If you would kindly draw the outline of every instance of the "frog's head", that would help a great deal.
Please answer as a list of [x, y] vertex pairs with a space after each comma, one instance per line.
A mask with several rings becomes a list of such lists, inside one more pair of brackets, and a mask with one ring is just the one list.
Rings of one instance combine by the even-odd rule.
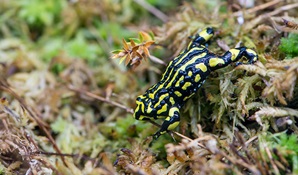
[[251, 64], [257, 61], [258, 60], [258, 56], [256, 52], [255, 51], [251, 49], [247, 49], [246, 52], [247, 52], [246, 57], [249, 59], [248, 62], [249, 63]]
[[205, 43], [213, 37], [214, 33], [214, 31], [212, 27], [208, 27], [206, 28], [198, 33], [198, 34], [196, 35], [200, 37], [196, 37], [193, 41], [193, 42], [202, 43], [202, 44]]
[[142, 95], [141, 95], [137, 97], [136, 101], [136, 105], [137, 105], [135, 109], [134, 115], [133, 115], [135, 119], [139, 120], [143, 120], [145, 117], [144, 118], [145, 108], [146, 107], [145, 102], [146, 96]]

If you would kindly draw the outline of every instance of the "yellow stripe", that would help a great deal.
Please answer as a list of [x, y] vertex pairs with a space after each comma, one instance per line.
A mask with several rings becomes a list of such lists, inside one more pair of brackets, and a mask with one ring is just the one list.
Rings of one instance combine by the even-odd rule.
[[219, 58], [211, 58], [209, 61], [209, 65], [210, 67], [214, 67], [220, 64], [224, 64], [225, 63], [223, 59]]
[[200, 74], [197, 74], [195, 77], [195, 82], [199, 82], [201, 78]]
[[178, 91], [173, 92], [179, 97], [181, 97], [183, 95]]
[[257, 55], [255, 51], [251, 49], [249, 49], [245, 50], [249, 53], [256, 55]]
[[180, 82], [184, 80], [184, 76], [181, 76], [179, 80], [176, 82], [175, 87], [179, 87], [180, 86]]
[[[164, 78], [165, 74], [170, 70], [168, 70], [170, 66], [171, 65], [173, 64], [173, 60], [179, 59], [180, 60], [176, 63], [175, 64], [174, 66], [178, 65], [183, 60], [187, 57], [189, 53], [194, 51], [195, 50], [197, 49], [195, 48], [193, 48], [186, 53], [185, 53], [180, 59], [179, 56], [175, 57], [168, 65], [166, 70], [162, 77], [162, 81], [165, 77]], [[167, 75], [172, 75], [172, 74], [174, 70], [174, 68], [173, 68], [169, 71], [171, 72]], [[165, 80], [166, 82], [170, 77], [170, 76]]]
[[188, 89], [186, 88], [192, 85], [191, 84], [190, 82], [185, 82], [185, 83], [182, 88], [184, 90]]
[[195, 93], [192, 93], [192, 94], [186, 97], [184, 97], [183, 101], [185, 101], [193, 96]]
[[137, 105], [137, 106], [135, 110], [134, 117], [135, 119], [135, 113], [139, 111], [139, 106], [140, 106], [136, 101]]
[[[155, 99], [155, 97], [159, 90], [163, 88], [163, 85], [159, 85], [158, 88], [153, 91], [153, 98], [151, 99]], [[149, 95], [150, 95], [150, 94], [149, 93]]]
[[206, 72], [207, 70], [207, 68], [205, 64], [203, 63], [198, 63], [200, 64], [196, 64], [195, 67], [196, 69], [200, 69], [201, 71]]
[[232, 55], [231, 58], [232, 61], [236, 61], [235, 60], [239, 54], [240, 50], [238, 49], [230, 49], [229, 52], [231, 52]]
[[164, 134], [168, 131], [163, 131], [159, 133], [162, 135]]
[[136, 111], [137, 111], [136, 109], [133, 115], [133, 118], [137, 119], [136, 116]]
[[170, 97], [170, 101], [171, 105], [174, 105], [175, 103], [175, 101], [173, 97]]
[[207, 33], [207, 29], [205, 29], [203, 30], [199, 33], [199, 36], [203, 37], [205, 40], [206, 41], [207, 41], [214, 35], [212, 34]]
[[137, 120], [142, 120], [147, 117], [143, 115], [140, 115], [139, 119]]
[[[167, 119], [164, 120], [169, 121], [170, 121], [173, 116], [174, 116], [174, 112], [178, 111], [179, 113], [179, 109], [176, 107], [174, 107], [170, 109], [169, 112], [169, 116], [165, 118]], [[172, 130], [178, 126], [179, 125], [179, 121], [178, 121], [176, 122], [175, 122], [169, 125], [167, 129], [168, 130]]]
[[189, 71], [188, 74], [189, 78], [190, 77], [193, 75], [192, 71]]
[[138, 96], [138, 98], [143, 99], [147, 98], [143, 95], [139, 95], [141, 96]]
[[146, 113], [147, 111], [148, 114], [152, 112], [153, 109], [151, 107], [152, 103], [151, 101], [148, 105]]
[[172, 130], [176, 128], [178, 126], [180, 122], [178, 121], [176, 122], [175, 122], [169, 125], [167, 129], [168, 130]]
[[179, 65], [182, 61], [183, 60], [190, 54], [188, 53], [191, 53], [199, 49], [195, 47], [196, 48], [193, 48], [191, 49], [180, 58], [179, 57], [179, 61], [174, 65]]
[[172, 107], [169, 111], [169, 116], [172, 116], [170, 117], [174, 116], [174, 112], [177, 112], [175, 111], [179, 112], [179, 109], [176, 107]]
[[[178, 57], [180, 56], [175, 57], [174, 60], [179, 59], [177, 63], [174, 63], [176, 64], [172, 66], [176, 66], [179, 65], [182, 61], [183, 60], [187, 57], [188, 57], [189, 53], [196, 51], [202, 50], [202, 48], [196, 47], [195, 47], [191, 49], [180, 58]], [[176, 71], [173, 67], [168, 74], [169, 75], [165, 81], [164, 78], [166, 77], [164, 77], [169, 70], [170, 65], [173, 64], [173, 60], [172, 60], [167, 67], [166, 71], [165, 72], [162, 77], [162, 78], [161, 82], [163, 80], [166, 82], [171, 78], [170, 75], [174, 74], [173, 73], [173, 71]], [[206, 53], [202, 53], [201, 55], [197, 56], [196, 60], [197, 59], [198, 59], [202, 57], [206, 56]], [[172, 86], [172, 82], [166, 87], [167, 88], [169, 87]], [[175, 79], [176, 75], [173, 77], [173, 81]], [[186, 67], [188, 64], [189, 63], [185, 63]], [[179, 71], [178, 69], [177, 71]], [[177, 75], [177, 72], [176, 73]]]
[[[163, 81], [164, 77], [168, 71], [169, 67], [173, 64], [173, 59], [167, 66], [167, 67], [162, 77], [162, 79]], [[172, 71], [174, 70], [172, 69], [170, 73], [167, 75], [171, 75]], [[176, 59], [175, 57], [174, 59]]]
[[207, 53], [205, 52], [199, 55], [197, 55], [192, 58], [182, 66], [178, 69], [177, 73], [179, 73], [179, 70], [185, 70], [185, 69], [187, 66], [192, 64], [195, 63], [196, 60], [201, 58], [205, 57]]
[[159, 99], [158, 98], [158, 102], [154, 105], [154, 108], [158, 108], [156, 107], [161, 104], [159, 103], [170, 94], [167, 93], [162, 95], [161, 95]]
[[176, 79], [175, 77], [178, 77], [178, 73], [179, 74], [181, 70], [184, 71], [185, 71], [185, 69], [187, 66], [192, 64], [195, 63], [196, 60], [201, 58], [205, 57], [207, 53], [202, 53], [202, 54], [195, 56], [194, 57], [189, 60], [191, 61], [189, 61], [182, 66], [177, 70], [175, 70], [176, 72], [174, 76], [171, 81], [170, 81], [166, 87], [167, 88], [171, 87], [173, 83], [173, 81], [177, 80]]
[[254, 50], [250, 49], [247, 49], [246, 51], [251, 54], [255, 55], [255, 57], [253, 59], [254, 62], [257, 61], [257, 54]]
[[154, 99], [154, 94], [150, 93], [149, 94], [149, 98]]
[[148, 89], [149, 90], [150, 90], [154, 89], [157, 85], [158, 84], [154, 84], [153, 86]]
[[164, 104], [161, 109], [160, 108], [157, 112], [157, 114], [160, 114], [167, 111], [167, 104]]
[[190, 42], [187, 47], [187, 49], [188, 51], [191, 47], [193, 43], [194, 42]]
[[144, 104], [142, 102], [138, 101], [136, 101], [137, 106], [136, 111], [137, 111], [141, 110], [138, 108], [142, 107], [141, 108], [142, 113], [144, 113], [145, 108], [144, 110]]

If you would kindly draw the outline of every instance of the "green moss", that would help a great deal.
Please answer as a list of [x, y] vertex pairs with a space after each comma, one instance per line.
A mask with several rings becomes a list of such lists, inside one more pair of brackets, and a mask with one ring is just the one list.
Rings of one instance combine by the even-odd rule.
[[28, 0], [30, 1], [24, 0], [20, 0], [22, 1], [19, 1], [20, 8], [19, 15], [21, 19], [25, 20], [29, 24], [35, 26], [45, 25], [48, 26], [52, 25], [54, 23], [54, 19], [59, 17], [63, 7], [63, 6], [67, 5], [65, 1], [55, 0], [44, 1], [34, 0]]
[[[298, 148], [297, 135], [288, 135], [285, 133], [281, 133], [283, 134], [274, 134], [271, 139], [268, 139], [273, 141], [271, 145], [272, 149], [277, 151], [282, 156], [287, 160], [292, 170], [295, 174], [298, 173], [298, 164], [297, 166], [298, 160]], [[279, 159], [277, 158], [279, 157], [275, 156], [276, 159]]]
[[68, 55], [75, 58], [81, 58], [85, 59], [90, 63], [91, 63], [95, 62], [98, 57], [102, 52], [101, 48], [95, 44], [93, 43], [89, 43], [83, 35], [82, 33], [78, 33], [74, 39], [65, 44], [65, 50]]
[[66, 67], [62, 64], [58, 63], [56, 65], [55, 63], [51, 69], [51, 71], [57, 75], [59, 75], [60, 71], [61, 73], [65, 68]]
[[298, 56], [298, 34], [290, 33], [288, 37], [289, 38], [282, 38], [281, 41], [281, 45], [279, 47], [280, 50], [285, 53], [287, 58], [292, 58]]

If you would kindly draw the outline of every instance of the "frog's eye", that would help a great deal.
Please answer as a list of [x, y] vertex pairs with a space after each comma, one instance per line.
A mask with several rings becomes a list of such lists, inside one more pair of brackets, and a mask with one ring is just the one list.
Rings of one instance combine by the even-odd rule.
[[212, 35], [214, 34], [214, 32], [213, 28], [209, 27], [208, 27], [205, 29], [207, 34]]

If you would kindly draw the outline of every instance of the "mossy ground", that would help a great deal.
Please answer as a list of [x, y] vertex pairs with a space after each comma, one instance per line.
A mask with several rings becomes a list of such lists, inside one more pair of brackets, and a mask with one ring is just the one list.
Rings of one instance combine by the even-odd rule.
[[[297, 141], [298, 93], [297, 83], [298, 69], [297, 35], [298, 23], [298, 5], [296, 1], [257, 1], [250, 7], [230, 1], [219, 1], [195, 0], [191, 1], [153, 0], [148, 1], [138, 0], [81, 0], [77, 1], [55, 0], [42, 1], [36, 0], [25, 0], [13, 1], [5, 0], [0, 2], [0, 86], [1, 92], [0, 119], [0, 174], [243, 174], [298, 174], [298, 145]], [[144, 93], [147, 88], [158, 81], [168, 62], [188, 45], [190, 36], [208, 26], [213, 26], [217, 32], [207, 47], [214, 53], [221, 54], [229, 49], [242, 45], [256, 50], [260, 60], [253, 65], [230, 66], [212, 73], [196, 95], [183, 107], [181, 123], [174, 133], [164, 135], [153, 141], [151, 135], [159, 128], [148, 122], [135, 121], [132, 116], [136, 96]], [[115, 59], [119, 54], [126, 63], [119, 64], [120, 59]]]

